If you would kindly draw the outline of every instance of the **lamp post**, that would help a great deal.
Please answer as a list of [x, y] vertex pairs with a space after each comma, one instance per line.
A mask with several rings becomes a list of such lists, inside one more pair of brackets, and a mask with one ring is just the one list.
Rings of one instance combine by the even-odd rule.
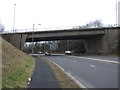
[[117, 24], [117, 18], [118, 20], [117, 16], [118, 12], [117, 14], [118, 9], [117, 11], [118, 7], [117, 8], [118, 3], [117, 0], [116, 1], [116, 28], [117, 26], [118, 22]]
[[15, 21], [15, 14], [16, 8], [16, 4], [14, 4], [14, 12], [13, 23], [13, 34], [15, 30], [14, 31]]
[[[36, 24], [33, 24], [33, 28], [32, 39], [32, 55], [34, 52], [34, 25]], [[36, 25], [40, 25], [42, 24], [38, 24]]]
[[[120, 0], [118, 3], [118, 26], [120, 26]], [[120, 36], [120, 35], [119, 34], [119, 36]]]

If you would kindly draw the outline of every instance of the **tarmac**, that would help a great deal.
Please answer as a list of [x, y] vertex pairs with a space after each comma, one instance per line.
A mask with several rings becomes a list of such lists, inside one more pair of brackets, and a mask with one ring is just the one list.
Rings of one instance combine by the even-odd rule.
[[46, 62], [37, 57], [33, 57], [35, 58], [35, 67], [31, 80], [29, 86], [28, 84], [28, 89], [31, 88], [61, 88], [53, 72], [49, 66]]

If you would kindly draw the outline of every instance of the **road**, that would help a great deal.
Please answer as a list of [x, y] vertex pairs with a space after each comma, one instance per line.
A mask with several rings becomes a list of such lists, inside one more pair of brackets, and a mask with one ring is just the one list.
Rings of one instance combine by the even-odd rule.
[[118, 58], [107, 57], [89, 56], [71, 56], [59, 55], [55, 54], [57, 55], [46, 56], [42, 55], [41, 56], [57, 64], [65, 70], [65, 72], [69, 73], [71, 75], [80, 83], [87, 88], [118, 88], [118, 64], [117, 62]]
[[35, 68], [33, 73], [32, 78], [30, 82], [30, 84], [28, 84], [28, 88], [61, 88], [54, 74], [48, 64], [44, 61], [37, 57], [33, 57], [35, 58]]

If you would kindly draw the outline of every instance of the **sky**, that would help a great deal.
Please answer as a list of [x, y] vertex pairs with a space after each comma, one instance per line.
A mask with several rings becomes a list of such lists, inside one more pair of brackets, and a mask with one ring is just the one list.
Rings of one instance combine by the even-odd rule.
[[[116, 24], [116, 0], [0, 0], [0, 23], [2, 23], [5, 27], [6, 30], [12, 30], [13, 28], [14, 10], [15, 8], [15, 26], [14, 24], [15, 29], [32, 29], [33, 27], [33, 25], [34, 23], [36, 28], [57, 27], [78, 26], [87, 24], [88, 23], [97, 19], [103, 20], [102, 21], [102, 23], [105, 24]], [[40, 26], [36, 25], [38, 24], [42, 24]], [[16, 9], [15, 7], [14, 3], [15, 5], [16, 3]], [[120, 1], [120, 0], [117, 0], [117, 2]]]

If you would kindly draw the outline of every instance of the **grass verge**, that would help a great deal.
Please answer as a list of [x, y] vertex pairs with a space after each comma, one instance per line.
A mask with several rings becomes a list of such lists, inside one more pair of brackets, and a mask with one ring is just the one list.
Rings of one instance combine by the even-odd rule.
[[8, 66], [10, 67], [3, 68], [2, 85], [2, 88], [27, 88], [28, 78], [31, 77], [33, 71], [34, 65], [34, 59], [31, 57], [27, 57], [24, 63], [22, 64], [18, 64], [14, 65], [10, 64]]
[[21, 51], [14, 47], [9, 43], [2, 39], [2, 88], [27, 88], [28, 78], [32, 76], [30, 75], [32, 75], [35, 64], [35, 61], [33, 57], [29, 56]]
[[43, 60], [47, 63], [48, 63], [48, 64], [51, 68], [55, 75], [57, 79], [59, 84], [60, 84], [61, 88], [81, 88], [72, 80], [59, 68], [54, 64], [48, 60], [39, 56], [39, 58]]

